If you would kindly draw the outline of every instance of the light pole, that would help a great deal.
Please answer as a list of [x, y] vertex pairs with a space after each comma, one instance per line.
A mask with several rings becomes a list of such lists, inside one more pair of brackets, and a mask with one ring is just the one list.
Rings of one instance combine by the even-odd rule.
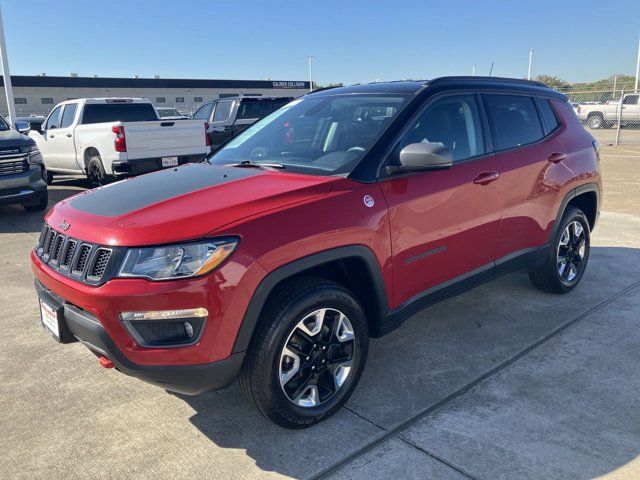
[[312, 65], [314, 56], [310, 55], [307, 56], [308, 61], [309, 77], [309, 91], [312, 92], [313, 90], [312, 70]]
[[532, 59], [533, 53], [533, 49], [530, 49], [529, 52], [529, 58], [528, 69], [527, 80], [531, 80]]
[[472, 65], [472, 76], [476, 76], [476, 65]]
[[4, 30], [1, 8], [0, 6], [0, 58], [2, 66], [5, 91], [9, 118], [12, 125], [14, 123], [16, 118], [14, 101], [11, 80], [9, 69]]

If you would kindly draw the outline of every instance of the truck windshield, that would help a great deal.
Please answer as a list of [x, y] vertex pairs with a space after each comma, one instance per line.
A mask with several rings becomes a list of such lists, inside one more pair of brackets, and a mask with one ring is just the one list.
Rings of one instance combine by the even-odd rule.
[[82, 124], [86, 124], [105, 123], [119, 121], [126, 122], [157, 121], [158, 117], [154, 108], [151, 103], [120, 103], [116, 104], [86, 104], [84, 110]]
[[325, 175], [345, 174], [350, 172], [358, 163], [379, 135], [407, 102], [408, 97], [403, 95], [363, 95], [312, 96], [294, 100], [256, 123], [234, 138], [210, 158], [211, 163], [220, 165], [237, 164], [244, 161], [284, 165], [287, 171]]

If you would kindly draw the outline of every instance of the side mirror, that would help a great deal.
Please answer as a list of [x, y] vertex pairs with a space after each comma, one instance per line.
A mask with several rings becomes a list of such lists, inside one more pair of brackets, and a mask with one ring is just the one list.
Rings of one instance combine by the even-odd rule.
[[20, 121], [16, 121], [15, 123], [15, 127], [18, 132], [24, 134], [28, 133], [31, 129], [30, 125], [28, 122]]
[[446, 169], [450, 168], [453, 163], [453, 159], [451, 151], [447, 148], [439, 144], [431, 143], [414, 143], [406, 146], [402, 149], [399, 155], [400, 165], [396, 167], [391, 167], [398, 171], [422, 171]]

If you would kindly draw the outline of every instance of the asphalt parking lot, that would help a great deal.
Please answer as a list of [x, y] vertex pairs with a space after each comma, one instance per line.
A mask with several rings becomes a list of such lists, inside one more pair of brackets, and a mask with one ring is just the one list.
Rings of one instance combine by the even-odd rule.
[[[99, 366], [96, 357], [80, 344], [60, 346], [42, 331], [28, 258], [40, 230], [43, 215], [27, 213], [19, 207], [0, 207], [0, 294], [3, 316], [0, 336], [0, 478], [337, 478], [360, 479], [393, 478], [495, 479], [500, 478], [640, 478], [640, 269], [640, 146], [601, 147], [605, 194], [600, 222], [595, 231], [589, 266], [580, 287], [567, 296], [543, 294], [531, 286], [526, 274], [512, 274], [423, 311], [387, 337], [372, 342], [367, 367], [355, 394], [339, 414], [318, 426], [302, 431], [290, 431], [274, 426], [249, 407], [236, 387], [195, 397], [172, 394]], [[80, 179], [62, 179], [51, 188], [51, 204], [83, 188]]]

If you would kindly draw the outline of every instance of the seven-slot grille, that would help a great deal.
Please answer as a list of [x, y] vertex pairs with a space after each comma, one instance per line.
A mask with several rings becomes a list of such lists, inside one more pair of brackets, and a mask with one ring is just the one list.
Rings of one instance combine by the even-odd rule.
[[45, 224], [42, 229], [36, 249], [36, 254], [53, 269], [65, 275], [88, 284], [95, 285], [101, 284], [108, 279], [106, 275], [112, 265], [113, 254], [116, 249], [94, 244], [69, 237]]

